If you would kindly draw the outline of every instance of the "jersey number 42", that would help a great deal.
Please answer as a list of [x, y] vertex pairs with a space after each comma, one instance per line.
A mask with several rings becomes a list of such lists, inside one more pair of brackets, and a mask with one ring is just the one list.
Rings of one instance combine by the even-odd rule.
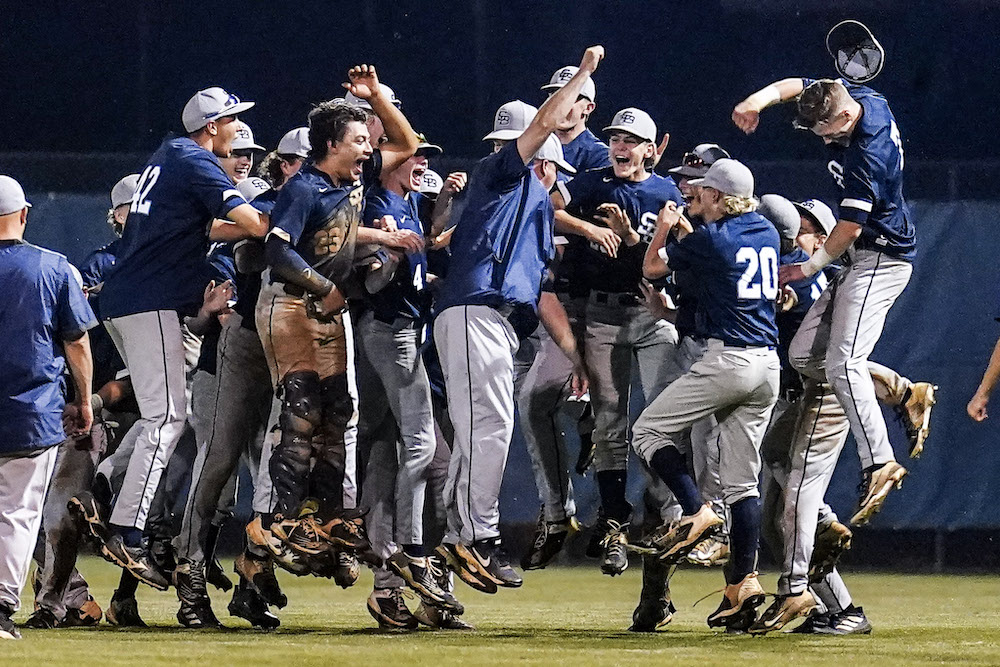
[[160, 166], [150, 165], [143, 171], [137, 184], [136, 192], [130, 208], [130, 213], [137, 213], [143, 215], [149, 215], [151, 203], [148, 197], [160, 174], [161, 170]]
[[760, 299], [775, 300], [778, 293], [778, 258], [776, 250], [772, 247], [763, 247], [759, 251], [751, 247], [742, 247], [736, 254], [736, 263], [741, 264], [747, 263], [746, 268], [737, 283], [738, 299]]

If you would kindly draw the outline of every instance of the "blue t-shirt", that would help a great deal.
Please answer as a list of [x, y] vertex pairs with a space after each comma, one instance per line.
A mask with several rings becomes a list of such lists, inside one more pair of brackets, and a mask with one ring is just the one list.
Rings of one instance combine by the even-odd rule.
[[184, 315], [194, 314], [200, 306], [205, 286], [200, 280], [204, 275], [212, 220], [225, 217], [236, 206], [246, 203], [213, 154], [186, 137], [167, 138], [151, 157], [141, 175], [123, 234], [116, 263], [107, 273], [101, 299], [102, 317], [111, 318], [158, 310], [175, 310]]
[[828, 169], [842, 192], [838, 218], [862, 225], [862, 233], [854, 244], [856, 248], [880, 251], [903, 260], [912, 261], [916, 253], [915, 227], [903, 195], [903, 173], [904, 157], [900, 133], [886, 99], [880, 94], [865, 86], [843, 82], [852, 98], [862, 106], [863, 113], [846, 147], [835, 143], [828, 146], [832, 154]]
[[643, 258], [655, 231], [657, 215], [666, 202], [673, 201], [679, 205], [683, 204], [682, 195], [671, 178], [653, 174], [643, 181], [635, 182], [616, 177], [612, 166], [580, 174], [563, 187], [567, 213], [605, 227], [603, 222], [595, 218], [599, 206], [606, 203], [617, 203], [628, 217], [640, 238], [640, 242], [630, 247], [623, 242], [619, 246], [617, 258], [610, 257], [598, 246], [578, 236], [571, 237], [569, 247], [565, 250], [578, 264], [574, 274], [587, 290], [640, 294]]
[[[603, 142], [586, 127], [578, 136], [568, 143], [562, 145], [564, 159], [581, 174], [587, 171], [606, 167], [611, 165], [609, 150], [609, 146]], [[559, 180], [571, 180], [570, 176], [561, 171], [559, 171]]]
[[96, 250], [87, 257], [80, 269], [84, 287], [91, 288], [103, 282], [108, 270], [114, 266], [119, 249], [120, 239], [117, 239]]
[[[424, 319], [428, 314], [430, 303], [429, 293], [426, 288], [427, 266], [427, 254], [422, 252], [407, 254], [401, 259], [392, 281], [369, 299], [377, 319], [388, 322], [400, 316], [418, 320]], [[379, 184], [373, 187], [366, 195], [363, 222], [367, 227], [374, 227], [376, 221], [388, 215], [394, 218], [397, 229], [411, 231], [423, 236], [423, 230], [419, 215], [419, 208], [422, 195], [414, 191], [403, 197]]]
[[21, 241], [0, 240], [0, 284], [3, 288], [0, 298], [0, 348], [0, 455], [46, 448], [66, 440], [62, 424], [64, 401], [64, 373], [66, 366], [61, 342], [76, 339], [98, 324], [85, 296], [64, 256]]
[[778, 341], [775, 313], [778, 290], [779, 235], [771, 223], [754, 211], [704, 224], [679, 242], [667, 247], [668, 266], [673, 270], [692, 271], [698, 276], [698, 309], [696, 313], [696, 334], [702, 337], [719, 339], [728, 345], [744, 347], [776, 346]]
[[537, 305], [547, 266], [554, 256], [553, 231], [553, 210], [548, 193], [529, 166], [525, 165], [517, 149], [517, 142], [513, 141], [480, 162], [468, 187], [467, 204], [458, 220], [450, 245], [452, 253], [448, 276], [438, 297], [437, 307], [439, 311], [458, 305], [518, 306], [532, 314], [537, 313]]

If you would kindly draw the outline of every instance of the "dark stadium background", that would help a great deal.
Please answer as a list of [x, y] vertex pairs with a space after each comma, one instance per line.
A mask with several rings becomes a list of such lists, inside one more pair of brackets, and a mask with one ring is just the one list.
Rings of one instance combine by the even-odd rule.
[[[1000, 6], [984, 0], [953, 0], [949, 2], [737, 0], [696, 2], [579, 1], [361, 2], [14, 2], [0, 1], [0, 172], [19, 178], [34, 203], [27, 238], [79, 260], [111, 237], [104, 221], [109, 189], [119, 177], [138, 169], [167, 132], [180, 129], [180, 109], [195, 90], [217, 84], [258, 105], [244, 116], [261, 144], [272, 147], [284, 132], [303, 123], [311, 104], [339, 95], [348, 66], [371, 61], [402, 100], [411, 122], [447, 151], [431, 168], [467, 168], [488, 149], [479, 138], [488, 131], [495, 107], [516, 97], [537, 105], [544, 97], [538, 89], [558, 66], [577, 62], [585, 46], [605, 44], [609, 56], [595, 76], [599, 99], [590, 127], [598, 131], [619, 107], [645, 108], [672, 138], [663, 166], [676, 162], [685, 149], [704, 141], [716, 141], [755, 168], [759, 193], [778, 192], [797, 199], [815, 195], [836, 203], [822, 148], [816, 138], [791, 130], [789, 109], [770, 110], [754, 137], [744, 137], [728, 120], [732, 106], [748, 93], [777, 78], [793, 75], [829, 76], [834, 72], [822, 41], [829, 27], [846, 17], [865, 21], [887, 49], [887, 66], [873, 86], [889, 98], [905, 140], [907, 189], [919, 230], [919, 254], [912, 282], [892, 313], [874, 358], [941, 387], [926, 453], [871, 528], [861, 530], [849, 563], [885, 567], [992, 568], [999, 563], [1000, 432], [992, 420], [976, 426], [964, 414], [1000, 329], [993, 317], [1000, 314], [1000, 233], [1000, 152], [997, 145]], [[514, 445], [503, 494], [504, 521], [520, 528], [534, 522], [537, 498], [521, 441]], [[857, 458], [850, 442], [827, 499], [845, 516], [855, 500]], [[582, 519], [592, 521], [596, 494], [590, 478], [577, 483]], [[898, 456], [906, 454], [897, 430]]]

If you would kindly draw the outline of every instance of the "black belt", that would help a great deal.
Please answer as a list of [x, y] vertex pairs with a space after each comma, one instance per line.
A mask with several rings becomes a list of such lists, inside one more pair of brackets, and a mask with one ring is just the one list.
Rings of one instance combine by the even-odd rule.
[[306, 294], [306, 290], [301, 286], [289, 283], [281, 283], [284, 292], [288, 295], [296, 297], [304, 297]]
[[596, 303], [604, 305], [633, 306], [638, 306], [641, 302], [641, 297], [633, 293], [605, 292], [596, 290], [591, 292], [591, 297]]

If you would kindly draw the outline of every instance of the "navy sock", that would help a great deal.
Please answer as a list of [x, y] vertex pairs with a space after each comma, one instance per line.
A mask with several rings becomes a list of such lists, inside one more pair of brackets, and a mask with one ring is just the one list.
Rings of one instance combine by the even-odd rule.
[[692, 477], [688, 471], [686, 458], [678, 449], [672, 446], [666, 446], [657, 450], [650, 459], [650, 466], [653, 470], [664, 482], [674, 494], [682, 508], [684, 515], [691, 515], [697, 513], [703, 504], [702, 498]]
[[133, 548], [141, 546], [142, 539], [143, 535], [142, 531], [136, 528], [112, 524], [108, 526], [112, 532], [121, 536], [125, 545]]
[[426, 555], [422, 544], [404, 544], [402, 547], [402, 551], [411, 558], [420, 558]]
[[134, 577], [128, 570], [123, 570], [121, 575], [119, 585], [114, 595], [118, 599], [134, 598], [140, 581]]
[[627, 474], [625, 470], [597, 471], [596, 476], [601, 499], [601, 506], [605, 517], [621, 522], [629, 521], [633, 507], [626, 499], [626, 484]]
[[731, 522], [730, 531], [731, 567], [727, 574], [727, 583], [732, 584], [738, 583], [748, 574], [755, 570], [759, 545], [761, 517], [761, 503], [758, 497], [744, 499], [730, 506]]

